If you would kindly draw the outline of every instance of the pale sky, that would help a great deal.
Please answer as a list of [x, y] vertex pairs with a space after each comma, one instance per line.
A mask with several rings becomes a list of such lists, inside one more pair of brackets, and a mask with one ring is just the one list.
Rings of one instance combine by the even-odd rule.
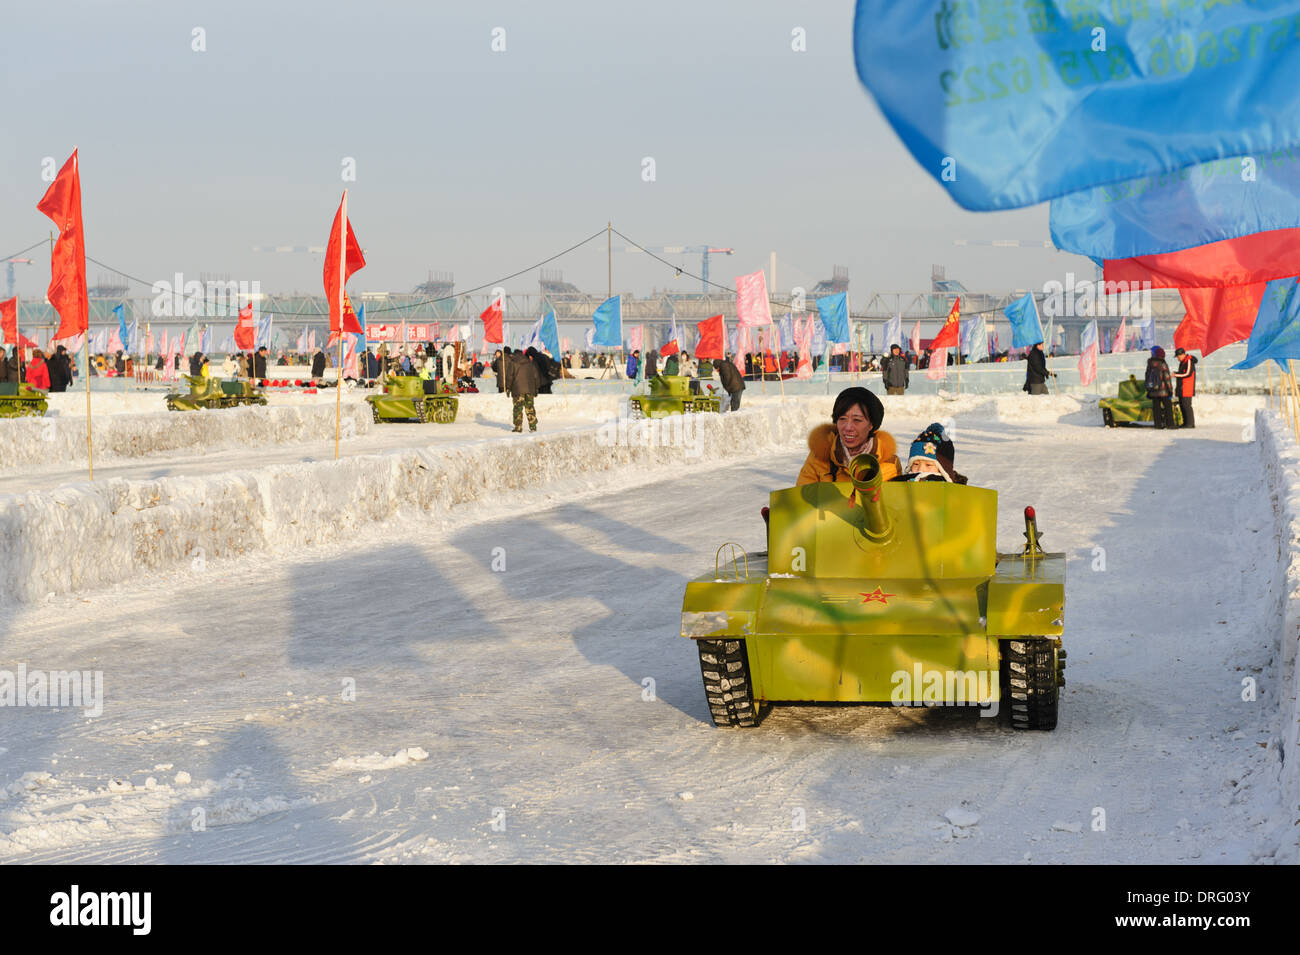
[[[712, 279], [725, 284], [778, 258], [778, 292], [828, 277], [834, 264], [849, 266], [854, 308], [873, 292], [928, 290], [932, 262], [976, 291], [1039, 287], [1070, 272], [1091, 275], [1088, 260], [1050, 250], [954, 248], [953, 239], [1047, 239], [1047, 206], [1006, 213], [965, 213], [914, 163], [855, 76], [851, 43], [853, 4], [844, 0], [616, 3], [581, 0], [510, 2], [307, 2], [273, 0], [66, 2], [8, 6], [1, 21], [0, 256], [46, 237], [51, 223], [34, 208], [48, 185], [41, 176], [45, 156], [60, 164], [79, 146], [88, 254], [146, 281], [212, 273], [260, 283], [264, 292], [322, 291], [319, 256], [253, 253], [256, 245], [323, 245], [343, 188], [370, 264], [348, 283], [351, 291], [409, 291], [432, 270], [453, 272], [460, 292], [535, 263], [604, 227], [606, 220], [643, 245], [729, 245], [737, 254], [714, 259]], [[700, 284], [637, 256], [614, 254], [614, 290], [641, 295], [665, 286], [695, 292]], [[585, 290], [603, 292], [607, 281], [604, 239], [550, 265]], [[38, 265], [17, 271], [20, 295], [43, 295], [48, 279], [48, 250], [37, 250]], [[511, 293], [537, 292], [536, 271], [504, 283]], [[345, 157], [355, 159], [356, 181], [341, 180]], [[791, 50], [796, 27], [806, 33], [807, 52]], [[505, 52], [492, 51], [494, 28], [504, 29]], [[642, 180], [644, 158], [654, 159], [655, 181]], [[670, 256], [698, 272], [699, 256]], [[92, 285], [104, 270], [88, 265]]]

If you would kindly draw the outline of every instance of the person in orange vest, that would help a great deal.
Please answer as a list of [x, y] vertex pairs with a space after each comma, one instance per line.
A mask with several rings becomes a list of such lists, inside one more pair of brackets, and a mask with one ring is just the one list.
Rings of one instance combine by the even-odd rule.
[[1182, 417], [1182, 428], [1195, 428], [1192, 401], [1195, 392], [1197, 358], [1188, 354], [1180, 347], [1175, 350], [1175, 356], [1179, 361], [1178, 367], [1172, 376], [1175, 380], [1175, 391]]

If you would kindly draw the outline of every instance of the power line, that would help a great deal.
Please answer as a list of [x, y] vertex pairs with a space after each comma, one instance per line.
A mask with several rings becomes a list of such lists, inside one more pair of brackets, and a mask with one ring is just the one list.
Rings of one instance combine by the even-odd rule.
[[374, 313], [403, 310], [450, 300], [492, 287], [545, 265], [583, 246], [606, 233], [606, 229], [601, 229], [589, 237], [550, 257], [511, 274], [468, 290], [451, 295], [410, 304], [371, 309], [367, 311], [368, 315]]
[[47, 243], [49, 239], [43, 239], [24, 249], [7, 256], [4, 256], [0, 261], [2, 261], [19, 256], [36, 248]]
[[[601, 229], [585, 239], [539, 262], [471, 289], [443, 297], [424, 300], [408, 304], [374, 308], [367, 310], [367, 314], [405, 310], [452, 300], [492, 287], [545, 265], [583, 246], [604, 234], [607, 230]], [[153, 283], [115, 268], [88, 255], [86, 259], [127, 279], [152, 288]], [[200, 299], [195, 296], [182, 293], [182, 297], [189, 300], [198, 300], [206, 304], [212, 301], [206, 298]]]

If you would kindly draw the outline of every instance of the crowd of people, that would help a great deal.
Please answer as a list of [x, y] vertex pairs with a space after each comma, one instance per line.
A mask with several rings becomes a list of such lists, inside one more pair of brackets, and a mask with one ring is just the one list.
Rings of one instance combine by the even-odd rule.
[[73, 382], [77, 370], [65, 346], [60, 345], [47, 357], [43, 349], [33, 349], [29, 360], [25, 358], [22, 349], [15, 347], [10, 349], [0, 348], [0, 382], [26, 383], [36, 388], [53, 392], [65, 392]]

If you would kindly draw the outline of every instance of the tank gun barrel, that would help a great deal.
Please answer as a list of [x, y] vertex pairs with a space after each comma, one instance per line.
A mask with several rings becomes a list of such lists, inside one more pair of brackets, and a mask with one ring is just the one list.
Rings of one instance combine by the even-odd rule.
[[873, 454], [866, 453], [855, 456], [849, 463], [847, 470], [855, 489], [854, 500], [863, 517], [862, 533], [871, 543], [884, 544], [892, 535], [892, 523], [884, 507], [881, 491], [882, 475], [878, 459]]

